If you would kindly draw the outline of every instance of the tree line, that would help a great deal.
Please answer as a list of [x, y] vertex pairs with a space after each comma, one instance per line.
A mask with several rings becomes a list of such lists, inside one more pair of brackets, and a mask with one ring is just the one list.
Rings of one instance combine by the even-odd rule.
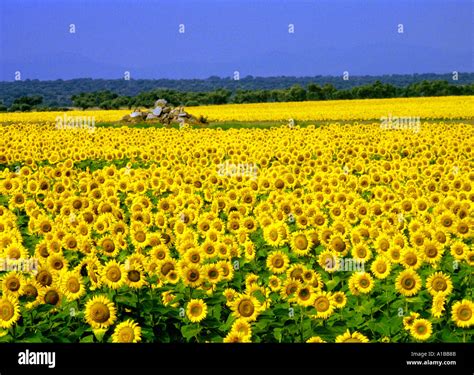
[[[288, 88], [278, 89], [238, 89], [234, 91], [223, 88], [210, 91], [197, 92], [191, 91], [182, 91], [171, 89], [157, 89], [139, 93], [133, 96], [119, 94], [110, 90], [80, 93], [71, 96], [72, 106], [83, 109], [92, 108], [111, 109], [145, 107], [152, 107], [155, 101], [160, 98], [166, 99], [173, 106], [182, 105], [187, 106], [214, 105], [236, 103], [255, 103], [317, 100], [362, 99], [410, 97], [465, 95], [474, 95], [474, 84], [456, 85], [445, 80], [425, 81], [412, 83], [402, 87], [377, 80], [373, 83], [347, 88], [336, 88], [331, 82], [322, 85], [312, 82], [305, 86], [295, 84]], [[0, 104], [0, 111], [64, 110], [69, 108], [48, 105], [41, 95], [32, 95], [14, 99], [11, 105]]]

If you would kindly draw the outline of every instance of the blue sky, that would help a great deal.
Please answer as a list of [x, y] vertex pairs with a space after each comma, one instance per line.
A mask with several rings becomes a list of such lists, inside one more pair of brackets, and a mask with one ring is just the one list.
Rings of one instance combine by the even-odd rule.
[[[241, 76], [316, 75], [341, 75], [344, 70], [353, 75], [371, 75], [405, 73], [440, 73], [473, 71], [473, 51], [474, 37], [473, 2], [469, 0], [416, 0], [334, 0], [330, 1], [310, 0], [187, 0], [166, 1], [162, 0], [0, 0], [0, 80], [13, 80], [16, 71], [21, 71], [22, 79], [121, 78], [127, 70], [133, 78], [205, 78], [212, 75], [231, 76], [237, 70]], [[185, 24], [185, 33], [179, 33], [179, 24]], [[403, 24], [403, 34], [397, 33], [399, 24]], [[70, 23], [75, 25], [75, 33], [70, 33]], [[289, 24], [294, 24], [294, 33], [289, 33]]]

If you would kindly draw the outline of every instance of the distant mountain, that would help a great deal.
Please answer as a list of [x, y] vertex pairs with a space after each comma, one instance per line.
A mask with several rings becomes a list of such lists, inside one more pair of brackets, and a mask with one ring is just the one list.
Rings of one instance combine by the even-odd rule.
[[372, 83], [377, 80], [400, 87], [425, 80], [431, 81], [436, 80], [444, 80], [456, 85], [474, 84], [474, 73], [459, 72], [457, 81], [452, 79], [452, 73], [440, 74], [429, 73], [425, 74], [415, 74], [405, 75], [401, 74], [372, 76], [354, 76], [350, 75], [348, 80], [344, 80], [342, 76], [316, 76], [296, 77], [289, 76], [259, 77], [247, 76], [235, 81], [232, 77], [222, 78], [215, 76], [204, 79], [100, 79], [83, 78], [68, 80], [41, 81], [37, 80], [30, 80], [7, 82], [0, 82], [0, 99], [7, 107], [17, 98], [33, 95], [41, 95], [44, 99], [44, 103], [50, 106], [71, 106], [71, 96], [77, 94], [108, 90], [122, 96], [134, 96], [140, 93], [158, 89], [170, 89], [189, 92], [209, 92], [220, 88], [224, 88], [234, 92], [239, 89], [250, 90], [260, 90], [283, 89], [298, 84], [305, 87], [311, 82], [320, 85], [331, 84], [337, 89], [346, 89]]

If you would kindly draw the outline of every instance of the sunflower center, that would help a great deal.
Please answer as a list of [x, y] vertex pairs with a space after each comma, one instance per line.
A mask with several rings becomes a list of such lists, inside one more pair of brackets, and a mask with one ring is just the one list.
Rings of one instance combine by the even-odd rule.
[[102, 243], [102, 246], [105, 252], [110, 253], [114, 251], [115, 249], [115, 245], [113, 241], [109, 239], [105, 239]]
[[427, 330], [426, 326], [422, 325], [418, 325], [416, 329], [419, 334], [424, 334], [428, 331]]
[[95, 322], [102, 323], [106, 322], [110, 317], [110, 312], [108, 308], [104, 303], [100, 302], [96, 302], [91, 308], [91, 314], [92, 318]]
[[133, 282], [138, 282], [140, 279], [140, 272], [136, 270], [132, 270], [128, 272], [128, 279]]
[[310, 296], [310, 293], [308, 289], [306, 288], [302, 289], [301, 289], [299, 293], [299, 298], [303, 300], [308, 300]]
[[349, 343], [359, 343], [362, 341], [356, 338], [349, 338], [345, 340], [344, 341], [344, 342]]
[[438, 252], [436, 248], [434, 247], [427, 247], [429, 248], [425, 249], [425, 255], [426, 253], [427, 257], [432, 258], [436, 257], [436, 256]]
[[43, 270], [38, 273], [36, 278], [39, 283], [43, 286], [47, 286], [51, 285], [52, 281], [52, 276], [47, 270]]
[[208, 273], [210, 274], [208, 274], [210, 279], [214, 279], [218, 277], [218, 272], [216, 270], [212, 270]]
[[330, 306], [329, 300], [325, 297], [318, 297], [315, 302], [314, 305], [317, 311], [320, 312], [324, 312], [328, 310]]
[[198, 280], [199, 278], [199, 273], [194, 270], [190, 270], [188, 273], [188, 280], [192, 282], [194, 282]]
[[79, 281], [75, 278], [70, 278], [67, 283], [67, 287], [68, 291], [72, 292], [73, 293], [77, 293], [80, 289], [80, 285]]
[[4, 301], [0, 306], [0, 318], [4, 321], [9, 321], [14, 315], [14, 305], [7, 301]]
[[38, 294], [37, 288], [32, 285], [26, 285], [24, 289], [24, 293], [27, 297], [31, 297], [36, 298]]
[[341, 252], [345, 250], [346, 246], [344, 242], [339, 238], [335, 238], [337, 239], [333, 240], [333, 247], [337, 252]]
[[48, 304], [52, 305], [56, 305], [58, 303], [59, 299], [59, 294], [54, 290], [50, 290], [45, 294], [44, 301]]
[[15, 259], [19, 259], [21, 255], [20, 251], [18, 249], [14, 248], [12, 249], [10, 249], [8, 253], [9, 257], [10, 258]]
[[417, 258], [414, 254], [410, 254], [406, 256], [405, 260], [408, 265], [411, 266], [415, 265], [417, 262]]
[[253, 304], [250, 300], [244, 300], [240, 302], [238, 306], [238, 313], [244, 317], [251, 317], [255, 310], [255, 308]]
[[433, 282], [433, 289], [437, 291], [442, 291], [446, 290], [447, 286], [447, 285], [446, 281], [442, 278], [436, 278]]
[[14, 278], [7, 281], [7, 287], [10, 291], [14, 292], [18, 290], [20, 287], [20, 283], [18, 279]]
[[276, 230], [272, 230], [269, 234], [270, 239], [274, 241], [278, 239], [278, 232]]
[[133, 341], [135, 336], [134, 334], [134, 330], [130, 327], [122, 327], [119, 334], [120, 340], [122, 342], [131, 342]]
[[193, 305], [190, 310], [192, 316], [196, 317], [200, 315], [202, 312], [202, 307], [199, 305]]
[[115, 266], [113, 267], [111, 267], [107, 272], [107, 277], [110, 281], [115, 282], [119, 281], [121, 277], [121, 272], [119, 268]]
[[363, 288], [367, 288], [370, 284], [368, 280], [366, 279], [361, 279], [359, 283]]
[[468, 321], [472, 316], [472, 310], [466, 306], [462, 306], [464, 307], [461, 307], [458, 313], [458, 318], [463, 321]]
[[144, 242], [146, 238], [146, 234], [142, 231], [137, 231], [139, 232], [136, 232], [134, 237], [137, 242]]
[[273, 260], [273, 265], [275, 268], [279, 268], [283, 267], [284, 264], [284, 260], [280, 257], [278, 257]]
[[468, 232], [468, 226], [464, 224], [460, 224], [458, 227], [458, 232], [462, 234], [464, 234]]
[[376, 270], [380, 273], [384, 273], [386, 271], [387, 267], [385, 263], [378, 263], [376, 267]]
[[297, 235], [295, 239], [295, 245], [297, 249], [302, 250], [306, 250], [306, 249], [308, 245], [308, 241], [305, 235]]
[[409, 290], [413, 289], [415, 286], [416, 282], [412, 277], [408, 276], [409, 277], [405, 277], [402, 279], [402, 283], [401, 283], [404, 289]]
[[174, 265], [172, 263], [168, 262], [168, 263], [163, 264], [161, 268], [161, 273], [166, 276], [170, 271], [174, 269]]

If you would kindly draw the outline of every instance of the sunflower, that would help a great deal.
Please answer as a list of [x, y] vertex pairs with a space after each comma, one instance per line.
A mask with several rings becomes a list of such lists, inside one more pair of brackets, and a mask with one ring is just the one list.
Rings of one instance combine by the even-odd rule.
[[370, 342], [368, 338], [362, 334], [356, 331], [351, 334], [349, 330], [347, 330], [344, 334], [340, 335], [337, 336], [335, 342], [338, 343], [365, 343]]
[[223, 340], [224, 343], [250, 343], [251, 341], [249, 336], [246, 336], [240, 333], [231, 330], [225, 337]]
[[35, 277], [37, 282], [43, 287], [46, 287], [52, 285], [53, 281], [55, 280], [55, 276], [46, 268], [44, 267], [40, 267], [37, 272]]
[[416, 249], [412, 248], [407, 248], [401, 251], [400, 263], [406, 268], [413, 269], [411, 270], [416, 270], [421, 266], [423, 262], [422, 257], [419, 252]]
[[445, 308], [444, 306], [446, 301], [446, 297], [443, 293], [439, 293], [433, 296], [432, 308], [431, 310], [433, 317], [437, 318], [441, 317]]
[[184, 267], [180, 267], [180, 276], [183, 281], [185, 285], [187, 285], [191, 287], [197, 287], [202, 284], [203, 280], [203, 271], [201, 267], [197, 265], [193, 264], [190, 264]]
[[234, 268], [230, 262], [228, 261], [223, 260], [218, 262], [217, 263], [217, 264], [221, 271], [221, 276], [223, 281], [231, 281], [234, 275]]
[[126, 266], [125, 269], [125, 284], [131, 288], [138, 289], [142, 287], [147, 284], [145, 277], [145, 275], [141, 266], [135, 264], [135, 265], [129, 267], [128, 271]]
[[459, 261], [464, 259], [469, 250], [469, 246], [464, 243], [460, 241], [456, 241], [451, 244], [450, 249], [450, 253], [455, 259]]
[[385, 279], [390, 274], [391, 268], [391, 263], [382, 255], [378, 255], [372, 263], [371, 266], [371, 271], [377, 279]]
[[17, 298], [23, 294], [24, 278], [22, 274], [16, 271], [11, 271], [4, 275], [1, 282], [2, 288], [3, 293], [6, 294], [11, 295]]
[[8, 295], [4, 295], [0, 300], [0, 327], [6, 329], [11, 327], [19, 320], [20, 316], [20, 310], [18, 300], [14, 296]]
[[284, 273], [286, 270], [289, 264], [289, 260], [288, 256], [284, 253], [280, 251], [274, 251], [269, 254], [266, 261], [267, 268], [273, 273], [278, 274]]
[[161, 276], [165, 277], [169, 274], [168, 273], [176, 269], [177, 265], [176, 264], [176, 260], [172, 258], [168, 257], [166, 257], [166, 258], [162, 260], [157, 262], [157, 267], [156, 267], [158, 275]]
[[429, 240], [425, 240], [422, 247], [422, 253], [425, 261], [426, 261], [431, 264], [435, 264], [439, 262], [443, 254], [443, 248], [435, 241]]
[[336, 292], [332, 295], [332, 301], [335, 307], [341, 309], [339, 308], [343, 308], [346, 304], [347, 302], [347, 298], [344, 292], [340, 291]]
[[400, 272], [396, 279], [396, 283], [395, 284], [396, 290], [405, 296], [409, 297], [414, 295], [418, 293], [422, 286], [422, 282], [420, 276], [414, 271], [410, 269], [405, 270]]
[[458, 327], [464, 328], [468, 328], [474, 325], [474, 313], [473, 315], [474, 308], [474, 304], [471, 300], [463, 299], [462, 301], [458, 301], [453, 304], [451, 311], [451, 315], [452, 319]]
[[207, 281], [211, 283], [212, 284], [217, 284], [218, 282], [222, 280], [222, 268], [217, 264], [208, 264], [202, 267], [203, 274], [205, 275]]
[[317, 336], [313, 336], [311, 337], [305, 341], [307, 342], [305, 343], [324, 343], [327, 341], [324, 341], [321, 337]]
[[466, 218], [466, 219], [457, 219], [454, 227], [454, 231], [455, 235], [461, 238], [467, 238], [472, 237], [472, 229], [471, 229], [474, 225], [474, 223]]
[[281, 288], [281, 281], [276, 275], [272, 275], [268, 280], [268, 285], [270, 289], [274, 292], [278, 292]]
[[310, 306], [312, 305], [314, 301], [314, 297], [313, 288], [310, 286], [305, 285], [307, 286], [302, 286], [297, 290], [296, 295], [296, 303], [299, 305], [306, 307], [306, 306]]
[[375, 285], [374, 281], [370, 274], [365, 272], [357, 272], [353, 274], [349, 280], [349, 283], [352, 287], [354, 289], [359, 293], [366, 294], [370, 293], [373, 289]]
[[61, 274], [60, 279], [61, 291], [66, 297], [70, 301], [77, 300], [85, 294], [85, 289], [83, 281], [81, 275], [77, 272], [72, 271], [68, 271]]
[[134, 321], [130, 319], [120, 323], [116, 326], [112, 335], [112, 343], [136, 343], [141, 341], [141, 328]]
[[335, 253], [342, 257], [343, 257], [348, 253], [349, 249], [349, 245], [347, 241], [345, 240], [343, 236], [338, 233], [337, 234], [333, 234], [330, 238], [328, 244], [329, 250], [331, 250]]
[[470, 267], [474, 267], [474, 250], [470, 250], [472, 251], [467, 252], [465, 256], [465, 259], [467, 263]]
[[36, 307], [40, 302], [38, 297], [41, 286], [34, 278], [26, 280], [23, 289], [22, 301], [23, 299], [25, 303], [25, 308], [29, 310], [30, 309]]
[[198, 264], [204, 259], [204, 255], [201, 249], [192, 247], [187, 250], [184, 255], [184, 258], [190, 263]]
[[248, 321], [252, 321], [256, 320], [261, 308], [260, 304], [256, 298], [252, 296], [246, 294], [237, 296], [231, 304], [231, 308], [234, 316], [238, 318], [242, 318]]
[[294, 233], [293, 234], [292, 232], [290, 245], [292, 250], [299, 256], [304, 256], [308, 254], [312, 246], [311, 237], [304, 232], [300, 231]]
[[416, 319], [420, 316], [418, 313], [414, 312], [413, 311], [410, 315], [403, 318], [403, 325], [406, 330], [410, 330], [411, 327]]
[[437, 220], [439, 225], [445, 230], [449, 230], [453, 229], [455, 222], [456, 218], [454, 214], [453, 214], [449, 211], [445, 211], [444, 213], [439, 216]]
[[410, 328], [410, 334], [417, 340], [421, 341], [425, 341], [431, 336], [432, 332], [432, 326], [431, 322], [425, 319], [415, 319], [412, 324]]
[[47, 263], [48, 265], [50, 270], [54, 272], [61, 272], [62, 270], [66, 270], [68, 265], [68, 262], [63, 255], [59, 254], [51, 254], [47, 259]]
[[88, 300], [85, 307], [85, 314], [86, 322], [94, 329], [98, 329], [107, 328], [115, 322], [116, 318], [116, 310], [113, 303], [106, 297], [101, 295], [98, 295]]
[[284, 241], [284, 231], [282, 231], [282, 227], [280, 224], [276, 223], [274, 224], [270, 224], [269, 226], [265, 227], [263, 231], [263, 235], [264, 239], [270, 246], [277, 247], [282, 245]]
[[434, 296], [438, 294], [442, 294], [446, 295], [452, 293], [453, 286], [451, 280], [449, 276], [441, 272], [436, 272], [429, 276], [426, 282], [426, 286], [430, 294]]
[[38, 299], [39, 299], [40, 303], [48, 305], [57, 306], [61, 305], [63, 295], [59, 289], [55, 287], [50, 286], [42, 289], [40, 291]]
[[327, 272], [331, 273], [335, 272], [339, 270], [341, 266], [340, 259], [337, 255], [332, 252], [328, 250], [324, 250], [326, 251], [321, 252], [318, 257], [318, 262], [321, 267]]
[[311, 316], [314, 318], [328, 319], [333, 313], [334, 311], [334, 304], [332, 300], [332, 296], [327, 292], [320, 291], [315, 293], [313, 299], [313, 306], [316, 310], [316, 315]]
[[205, 319], [207, 314], [207, 306], [205, 302], [201, 299], [191, 299], [187, 305], [186, 312], [187, 317], [189, 318], [191, 322], [196, 323], [198, 323]]
[[128, 274], [123, 265], [114, 260], [110, 260], [110, 261], [106, 263], [100, 272], [101, 279], [104, 284], [108, 287], [112, 289], [117, 289], [121, 287], [125, 282], [126, 278]]
[[235, 290], [231, 288], [228, 288], [224, 290], [223, 294], [226, 299], [226, 303], [229, 307], [230, 306], [229, 304], [234, 301], [238, 294]]
[[244, 337], [251, 338], [252, 332], [250, 323], [245, 319], [241, 318], [238, 318], [232, 325], [231, 332], [236, 333]]
[[370, 260], [372, 256], [372, 252], [371, 251], [367, 245], [363, 243], [359, 243], [351, 249], [351, 253], [354, 259], [361, 261], [366, 262]]

